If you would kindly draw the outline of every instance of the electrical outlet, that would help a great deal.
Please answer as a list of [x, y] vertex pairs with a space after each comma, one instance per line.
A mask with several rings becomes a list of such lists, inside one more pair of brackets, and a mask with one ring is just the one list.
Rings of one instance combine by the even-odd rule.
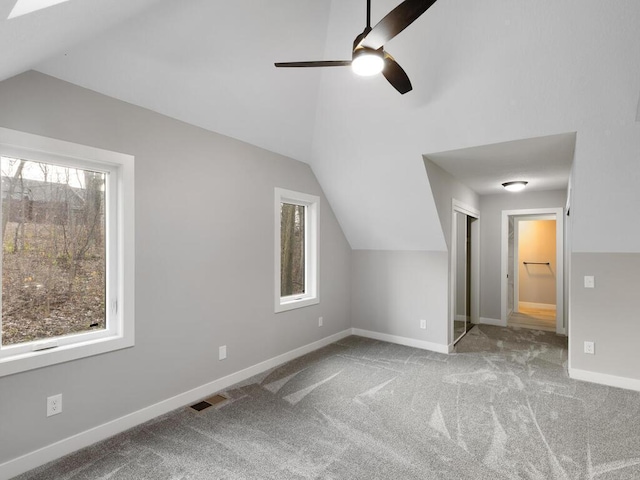
[[584, 344], [584, 353], [587, 354], [595, 354], [595, 346], [594, 342], [589, 341], [585, 341]]
[[595, 288], [595, 277], [593, 276], [584, 276], [584, 288]]
[[54, 415], [60, 414], [62, 411], [62, 394], [58, 394], [53, 396], [47, 397], [47, 417]]
[[227, 349], [226, 345], [219, 347], [219, 360], [223, 360], [227, 358]]
[[323, 326], [323, 317], [319, 317], [318, 322], [318, 326], [321, 327]]
[[420, 322], [420, 328], [422, 329], [426, 329], [427, 327], [426, 321], [425, 319], [421, 319]]

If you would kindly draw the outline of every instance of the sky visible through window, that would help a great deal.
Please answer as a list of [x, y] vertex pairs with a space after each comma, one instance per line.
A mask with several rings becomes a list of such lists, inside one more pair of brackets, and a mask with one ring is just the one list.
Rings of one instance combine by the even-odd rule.
[[[53, 183], [62, 183], [77, 188], [84, 188], [85, 179], [83, 174], [84, 170], [64, 167], [51, 164], [45, 164], [27, 161], [23, 165], [21, 174], [22, 178], [39, 181], [45, 181], [45, 167], [46, 169], [46, 181]], [[14, 177], [20, 164], [20, 159], [1, 156], [1, 175], [4, 177]]]

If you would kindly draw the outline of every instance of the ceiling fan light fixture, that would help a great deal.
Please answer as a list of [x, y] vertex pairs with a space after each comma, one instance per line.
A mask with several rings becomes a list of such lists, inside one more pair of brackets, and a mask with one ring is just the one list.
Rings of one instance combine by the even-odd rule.
[[501, 185], [508, 191], [513, 192], [515, 192], [522, 191], [526, 186], [529, 183], [526, 181], [509, 181], [511, 182], [506, 182]]
[[381, 51], [364, 48], [358, 48], [353, 52], [352, 68], [355, 73], [361, 76], [371, 76], [382, 72], [384, 65], [383, 55]]

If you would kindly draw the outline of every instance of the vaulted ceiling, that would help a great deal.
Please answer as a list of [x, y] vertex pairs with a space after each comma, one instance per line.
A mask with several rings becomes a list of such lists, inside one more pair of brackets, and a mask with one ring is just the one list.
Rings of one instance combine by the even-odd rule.
[[[309, 163], [317, 176], [353, 248], [409, 250], [442, 250], [445, 246], [421, 155], [574, 132], [579, 148], [581, 136], [604, 132], [610, 124], [623, 125], [635, 122], [640, 86], [640, 3], [635, 0], [598, 1], [542, 0], [440, 0], [412, 25], [385, 46], [411, 77], [414, 90], [401, 97], [382, 77], [358, 78], [347, 68], [289, 70], [273, 68], [273, 61], [349, 59], [352, 40], [365, 27], [365, 0], [245, 0], [238, 2], [211, 0], [73, 0], [21, 17], [5, 21], [16, 0], [0, 0], [0, 81], [31, 68], [99, 92]], [[398, 4], [400, 0], [373, 0], [373, 24]], [[549, 171], [549, 157], [529, 166], [532, 173]], [[446, 169], [446, 154], [439, 163]], [[483, 168], [475, 156], [476, 167]]]

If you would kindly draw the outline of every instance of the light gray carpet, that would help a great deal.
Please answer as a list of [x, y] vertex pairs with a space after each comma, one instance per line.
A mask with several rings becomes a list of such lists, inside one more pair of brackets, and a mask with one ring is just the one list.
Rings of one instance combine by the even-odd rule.
[[448, 356], [353, 336], [289, 363], [229, 390], [230, 402], [198, 412], [186, 407], [22, 476], [20, 480], [139, 479], [168, 480], [225, 479], [640, 479], [640, 394], [571, 380], [566, 375], [566, 339], [547, 332], [477, 326], [458, 344], [457, 353]]

